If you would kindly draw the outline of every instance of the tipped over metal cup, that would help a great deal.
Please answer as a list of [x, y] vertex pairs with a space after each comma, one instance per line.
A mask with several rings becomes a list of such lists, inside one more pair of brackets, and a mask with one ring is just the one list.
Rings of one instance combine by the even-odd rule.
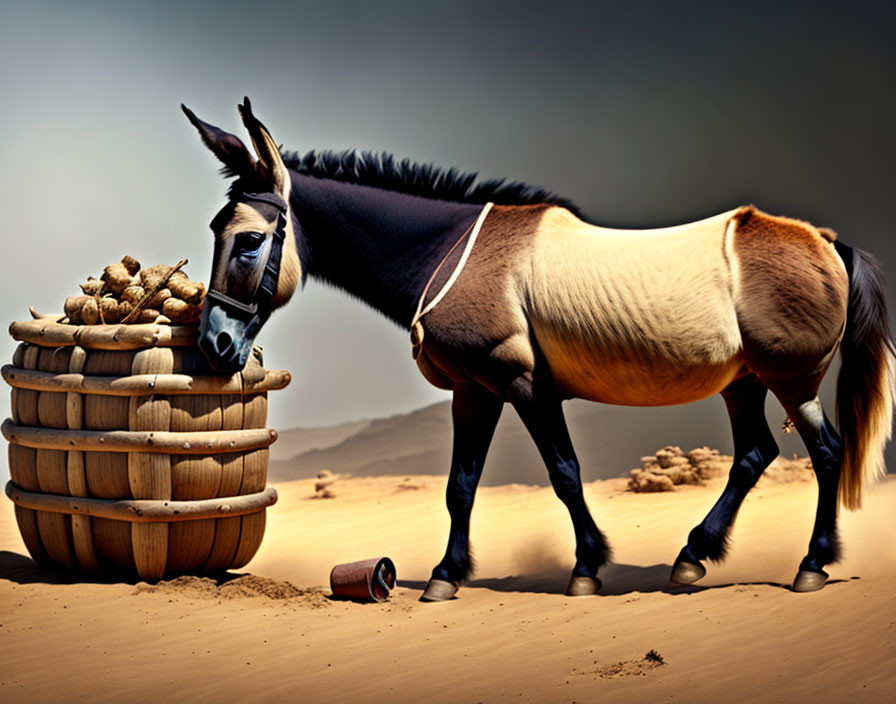
[[330, 573], [330, 586], [334, 597], [339, 597], [357, 600], [381, 602], [386, 600], [396, 585], [396, 571], [394, 563], [387, 557], [378, 557], [355, 562], [336, 565]]

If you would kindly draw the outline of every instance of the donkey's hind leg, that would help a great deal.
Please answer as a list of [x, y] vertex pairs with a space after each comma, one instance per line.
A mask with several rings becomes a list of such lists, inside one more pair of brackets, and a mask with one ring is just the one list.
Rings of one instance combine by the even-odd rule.
[[567, 591], [568, 596], [584, 596], [596, 594], [602, 584], [596, 576], [598, 570], [609, 558], [609, 548], [603, 535], [594, 523], [584, 499], [579, 465], [567, 429], [560, 398], [551, 386], [534, 384], [527, 374], [516, 380], [509, 389], [510, 399], [536, 445], [546, 465], [554, 491], [569, 511], [573, 523], [576, 542], [576, 562]]
[[442, 601], [452, 598], [459, 586], [469, 575], [472, 570], [469, 542], [469, 522], [475, 493], [482, 471], [487, 451], [504, 404], [503, 399], [475, 384], [456, 384], [454, 390], [452, 409], [454, 436], [452, 460], [446, 495], [446, 501], [451, 520], [448, 544], [444, 557], [434, 569], [422, 597], [421, 601]]
[[700, 560], [720, 561], [726, 556], [728, 532], [745, 497], [765, 469], [778, 454], [778, 448], [767, 424], [764, 407], [767, 388], [752, 374], [734, 382], [722, 392], [730, 418], [734, 440], [734, 459], [727, 484], [721, 496], [703, 521], [689, 533], [687, 544], [681, 551], [672, 570], [671, 581], [680, 584], [690, 584], [702, 578], [706, 571]]
[[824, 413], [819, 398], [815, 397], [802, 403], [781, 401], [801, 436], [809, 453], [818, 484], [818, 504], [815, 523], [809, 545], [808, 553], [801, 563], [792, 589], [797, 592], [815, 591], [823, 587], [828, 576], [823, 567], [840, 559], [840, 544], [836, 526], [839, 482], [843, 451], [843, 442], [836, 430]]

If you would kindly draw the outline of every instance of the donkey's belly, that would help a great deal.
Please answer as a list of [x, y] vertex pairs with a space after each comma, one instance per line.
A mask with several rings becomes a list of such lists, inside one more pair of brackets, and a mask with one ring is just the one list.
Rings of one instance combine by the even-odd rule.
[[608, 351], [569, 344], [569, 340], [555, 341], [549, 340], [539, 341], [557, 388], [566, 395], [615, 405], [652, 406], [674, 405], [693, 402], [720, 392], [743, 372], [743, 360], [738, 352], [725, 361], [695, 361], [690, 364], [682, 360], [674, 361], [650, 355], [643, 351], [633, 350], [623, 358]]

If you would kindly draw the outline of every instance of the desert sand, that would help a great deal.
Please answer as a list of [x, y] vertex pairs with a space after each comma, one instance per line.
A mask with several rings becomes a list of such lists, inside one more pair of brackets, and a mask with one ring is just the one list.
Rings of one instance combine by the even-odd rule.
[[[452, 601], [428, 605], [417, 601], [431, 567], [441, 556], [449, 522], [443, 501], [444, 478], [433, 476], [350, 478], [333, 485], [334, 499], [313, 499], [313, 479], [279, 484], [280, 500], [268, 513], [267, 535], [255, 560], [235, 574], [255, 575], [228, 582], [184, 578], [158, 585], [88, 582], [38, 569], [27, 557], [8, 501], [0, 509], [0, 699], [4, 702], [96, 701], [514, 702], [890, 702], [896, 689], [896, 480], [874, 486], [862, 511], [840, 516], [846, 554], [823, 591], [799, 595], [788, 590], [811, 531], [816, 494], [814, 483], [760, 484], [748, 497], [733, 532], [733, 550], [724, 565], [713, 566], [698, 587], [675, 588], [667, 581], [671, 563], [687, 534], [718, 496], [721, 480], [660, 494], [626, 493], [624, 478], [586, 485], [588, 504], [613, 545], [615, 562], [600, 572], [605, 586], [601, 596], [570, 598], [563, 595], [573, 557], [572, 530], [564, 508], [548, 488], [514, 485], [481, 488], [473, 514], [472, 533], [478, 567], [476, 576]], [[328, 599], [328, 573], [335, 563], [387, 554], [396, 563], [400, 585], [385, 604], [362, 604]]]

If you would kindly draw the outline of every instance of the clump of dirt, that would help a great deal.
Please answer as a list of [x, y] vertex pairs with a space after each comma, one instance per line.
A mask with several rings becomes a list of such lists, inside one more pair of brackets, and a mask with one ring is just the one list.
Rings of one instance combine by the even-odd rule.
[[[696, 448], [686, 453], [679, 446], [666, 446], [653, 455], [641, 458], [642, 467], [630, 470], [630, 478], [627, 486], [628, 490], [636, 493], [674, 491], [676, 485], [703, 485], [709, 480], [727, 475], [733, 461], [731, 456], [721, 454], [718, 450], [705, 447]], [[793, 459], [777, 458], [764, 473], [761, 481], [768, 483], [786, 483], [808, 481], [814, 477], [810, 458], [798, 458], [795, 454]]]
[[315, 485], [315, 494], [309, 498], [316, 499], [331, 499], [336, 497], [332, 487], [341, 476], [335, 474], [331, 471], [325, 469], [318, 473]]
[[604, 665], [598, 665], [592, 668], [573, 670], [574, 675], [590, 675], [605, 679], [633, 676], [642, 676], [655, 669], [665, 665], [666, 661], [656, 650], [650, 649], [641, 660], [626, 660]]
[[329, 604], [324, 589], [320, 587], [300, 588], [287, 581], [279, 581], [256, 575], [248, 574], [224, 581], [211, 578], [186, 575], [152, 584], [141, 583], [136, 586], [134, 593], [154, 593], [214, 599], [261, 598], [272, 600], [286, 600], [313, 608], [325, 607]]
[[406, 477], [396, 488], [395, 492], [415, 491], [419, 490], [423, 488], [421, 485], [413, 483], [412, 477]]
[[665, 446], [653, 455], [641, 458], [642, 468], [630, 470], [630, 477], [627, 488], [634, 492], [655, 492], [674, 491], [675, 485], [702, 485], [709, 479], [721, 476], [729, 470], [732, 458], [721, 454], [716, 450], [707, 447], [697, 448], [685, 454], [679, 446]]

